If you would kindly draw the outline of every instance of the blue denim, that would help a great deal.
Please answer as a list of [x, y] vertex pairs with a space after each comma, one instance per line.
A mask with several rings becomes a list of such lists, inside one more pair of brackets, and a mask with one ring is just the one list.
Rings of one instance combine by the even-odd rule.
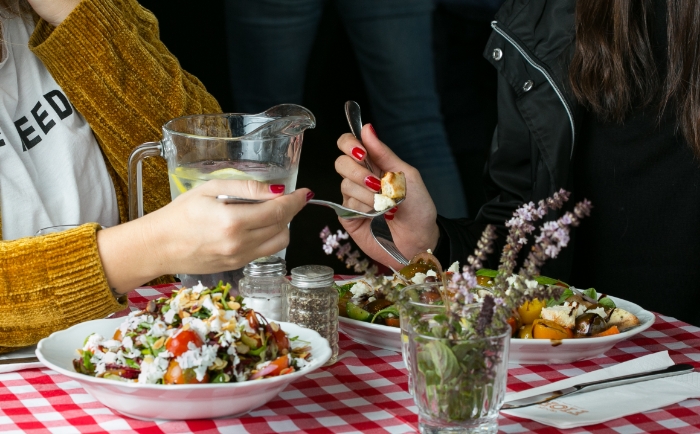
[[436, 90], [433, 63], [431, 15], [434, 0], [228, 0], [226, 6], [231, 84], [237, 111], [255, 113], [280, 103], [302, 103], [306, 70], [324, 5], [330, 1], [337, 7], [357, 58], [370, 101], [374, 126], [381, 140], [388, 144], [400, 158], [418, 169], [441, 215], [455, 218], [467, 216], [466, 204], [457, 167], [447, 141]]

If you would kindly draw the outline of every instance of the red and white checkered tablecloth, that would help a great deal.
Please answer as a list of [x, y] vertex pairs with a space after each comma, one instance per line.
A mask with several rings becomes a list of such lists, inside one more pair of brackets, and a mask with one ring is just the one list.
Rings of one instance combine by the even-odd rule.
[[[0, 375], [0, 433], [53, 433], [187, 433], [248, 432], [252, 433], [307, 432], [318, 433], [417, 432], [418, 413], [412, 398], [407, 392], [407, 374], [400, 354], [356, 343], [341, 334], [339, 361], [331, 367], [323, 368], [293, 383], [278, 396], [267, 404], [240, 418], [170, 422], [147, 422], [124, 417], [103, 406], [89, 395], [78, 383], [48, 369], [33, 369]], [[676, 363], [689, 363], [700, 368], [700, 328], [660, 315], [655, 324], [645, 332], [619, 344], [602, 357], [563, 365], [510, 366], [508, 388], [513, 391], [523, 390], [666, 349]], [[692, 399], [665, 408], [614, 420], [606, 423], [562, 431], [569, 433], [700, 433], [700, 400]], [[561, 431], [529, 420], [502, 415], [498, 424], [502, 433], [534, 432], [539, 433], [552, 433]], [[131, 309], [144, 308], [147, 301], [171, 293], [175, 285], [139, 288], [129, 296]]]

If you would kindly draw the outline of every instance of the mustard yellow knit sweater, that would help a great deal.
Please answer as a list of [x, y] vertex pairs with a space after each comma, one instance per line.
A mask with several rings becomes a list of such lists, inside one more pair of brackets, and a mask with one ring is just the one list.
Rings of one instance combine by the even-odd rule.
[[[140, 143], [161, 139], [161, 126], [170, 119], [187, 114], [220, 112], [220, 107], [198, 79], [182, 70], [177, 60], [160, 41], [157, 19], [134, 0], [83, 0], [57, 29], [40, 19], [29, 42], [30, 49], [39, 57], [75, 107], [89, 123], [100, 146], [115, 187], [122, 222], [127, 221], [127, 163], [131, 150]], [[97, 224], [88, 224], [72, 230], [40, 237], [30, 237], [12, 241], [0, 241], [0, 354], [34, 343], [53, 332], [90, 319], [102, 318], [125, 307], [112, 297], [99, 257], [96, 242]], [[158, 158], [146, 159], [143, 168], [145, 212], [149, 212], [168, 204], [170, 197], [165, 161]]]

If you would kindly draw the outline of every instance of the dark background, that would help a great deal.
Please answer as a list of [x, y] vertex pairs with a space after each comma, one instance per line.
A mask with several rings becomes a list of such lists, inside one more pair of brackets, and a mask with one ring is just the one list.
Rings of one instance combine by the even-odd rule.
[[[488, 17], [478, 17], [439, 7], [435, 15], [436, 30], [435, 37], [439, 92], [443, 95], [443, 112], [451, 145], [457, 157], [472, 216], [484, 200], [481, 183], [485, 151], [495, 124], [495, 70], [480, 56], [490, 32]], [[372, 122], [372, 115], [356, 61], [349, 41], [334, 7], [325, 8], [308, 67], [303, 105], [313, 112], [317, 120], [317, 127], [305, 133], [297, 186], [311, 188], [317, 198], [341, 203], [340, 185], [341, 179], [334, 169], [334, 161], [340, 154], [335, 142], [342, 133], [349, 132], [343, 109], [346, 100], [356, 100], [363, 109], [363, 123]], [[153, 12], [159, 20], [161, 39], [180, 61], [183, 68], [198, 77], [218, 100], [224, 112], [234, 111], [234, 100], [229, 85], [225, 31], [224, 0], [209, 0], [195, 4], [186, 0], [157, 1], [142, 0], [141, 4]], [[339, 273], [351, 274], [339, 260], [323, 253], [318, 234], [327, 224], [333, 232], [341, 227], [334, 213], [325, 207], [308, 206], [292, 221], [291, 240], [286, 257], [289, 269], [300, 265], [319, 264], [331, 266]]]

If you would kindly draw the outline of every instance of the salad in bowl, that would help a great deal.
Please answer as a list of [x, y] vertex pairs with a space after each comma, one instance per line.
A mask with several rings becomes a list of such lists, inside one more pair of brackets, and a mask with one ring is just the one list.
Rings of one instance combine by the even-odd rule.
[[219, 284], [214, 289], [199, 285], [174, 291], [171, 297], [149, 301], [145, 310], [130, 313], [110, 337], [96, 333], [88, 335], [73, 364], [75, 371], [83, 374], [116, 381], [168, 385], [241, 382], [290, 374], [307, 366], [311, 357], [309, 343], [287, 334], [278, 323], [268, 321], [260, 314], [244, 306], [240, 297], [231, 297], [229, 293], [230, 285]]

